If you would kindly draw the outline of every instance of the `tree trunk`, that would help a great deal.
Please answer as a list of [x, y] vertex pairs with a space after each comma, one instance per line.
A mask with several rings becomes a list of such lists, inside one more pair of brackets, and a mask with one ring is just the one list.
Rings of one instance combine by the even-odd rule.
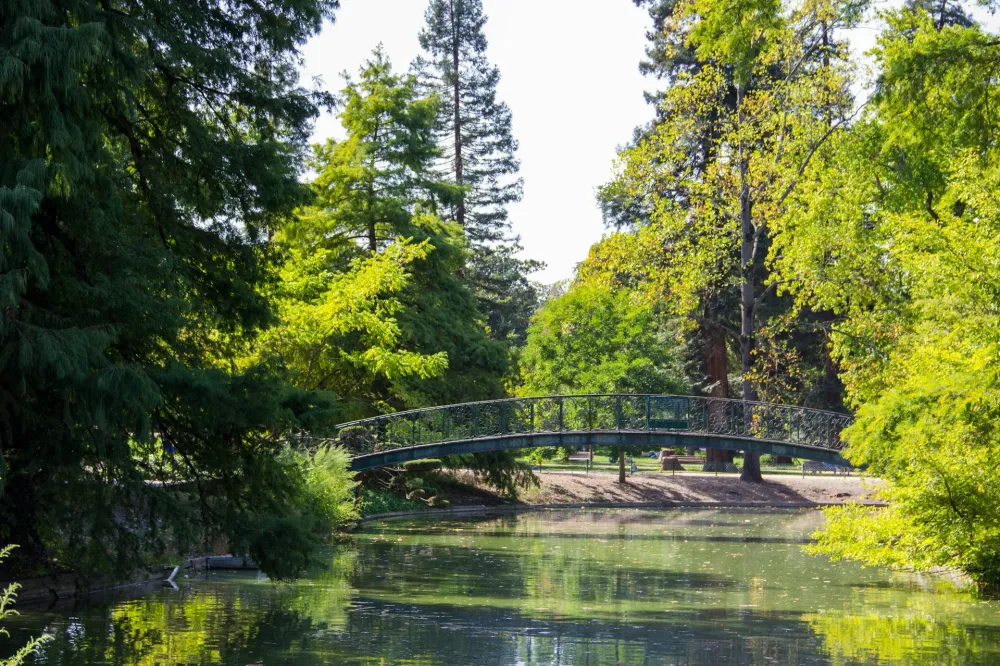
[[[739, 149], [739, 171], [740, 189], [739, 200], [741, 231], [741, 315], [740, 348], [743, 394], [743, 401], [756, 401], [756, 395], [750, 379], [753, 346], [755, 338], [755, 300], [754, 263], [757, 239], [752, 220], [752, 203], [748, 178], [748, 157], [741, 142]], [[763, 481], [760, 469], [759, 454], [748, 449], [744, 453], [744, 463], [739, 477], [743, 481], [758, 483]], [[742, 109], [743, 85], [737, 85], [737, 107], [739, 120], [742, 121]]]
[[[711, 386], [710, 397], [717, 398], [728, 398], [728, 371], [726, 331], [717, 326], [706, 325], [703, 334], [705, 338], [705, 373]], [[732, 463], [733, 457], [733, 452], [722, 449], [705, 448], [706, 456], [702, 471], [726, 471], [728, 465]], [[725, 418], [725, 404], [721, 402], [717, 404], [710, 404], [709, 419]]]
[[[463, 184], [462, 128], [461, 113], [461, 95], [459, 69], [460, 65], [459, 36], [458, 19], [455, 10], [454, 1], [451, 5], [452, 39], [453, 93], [454, 145], [454, 160], [455, 182], [460, 188]], [[456, 214], [456, 221], [465, 229], [465, 196], [463, 191], [460, 196]]]
[[625, 447], [619, 447], [618, 456], [618, 483], [626, 483], [625, 454]]

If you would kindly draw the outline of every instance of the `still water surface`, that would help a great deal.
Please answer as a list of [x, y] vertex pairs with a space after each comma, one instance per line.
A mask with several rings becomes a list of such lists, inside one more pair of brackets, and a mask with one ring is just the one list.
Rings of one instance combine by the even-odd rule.
[[1000, 602], [976, 600], [932, 580], [808, 556], [801, 548], [823, 519], [817, 511], [674, 510], [670, 511], [605, 510], [528, 513], [480, 519], [392, 522], [370, 525], [349, 545], [333, 550], [328, 565], [293, 584], [276, 584], [253, 574], [233, 573], [179, 580], [180, 590], [159, 590], [47, 611], [27, 608], [9, 627], [15, 640], [44, 630], [56, 636], [36, 663], [64, 666], [88, 664], [246, 664], [304, 666], [318, 664], [524, 664], [730, 664], [753, 665], [820, 664], [1000, 664]]

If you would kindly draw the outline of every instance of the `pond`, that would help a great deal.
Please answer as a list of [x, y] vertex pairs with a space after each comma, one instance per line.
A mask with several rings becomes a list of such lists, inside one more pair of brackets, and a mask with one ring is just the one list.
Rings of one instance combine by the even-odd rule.
[[801, 547], [823, 520], [819, 511], [695, 510], [576, 510], [535, 512], [476, 519], [416, 520], [368, 524], [352, 544], [331, 550], [328, 565], [293, 584], [275, 584], [253, 573], [214, 573], [178, 580], [179, 590], [161, 589], [96, 600], [78, 607], [26, 608], [8, 624], [14, 640], [45, 631], [56, 636], [35, 662], [63, 666], [82, 664], [231, 664], [235, 665], [392, 664], [596, 664], [1000, 664], [1000, 602], [975, 599], [933, 579], [808, 556]]

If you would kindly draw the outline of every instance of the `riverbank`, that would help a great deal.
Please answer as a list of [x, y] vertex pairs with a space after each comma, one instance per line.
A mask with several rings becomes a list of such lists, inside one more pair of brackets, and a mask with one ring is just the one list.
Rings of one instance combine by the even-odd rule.
[[[764, 482], [759, 484], [741, 482], [737, 475], [704, 473], [662, 474], [637, 474], [629, 476], [625, 484], [618, 483], [616, 474], [593, 472], [588, 474], [551, 471], [536, 472], [540, 486], [522, 490], [515, 504], [530, 505], [627, 504], [672, 505], [680, 503], [723, 506], [752, 504], [782, 506], [795, 505], [826, 505], [852, 502], [879, 503], [872, 493], [880, 484], [879, 480], [852, 476], [819, 475], [802, 477], [784, 474], [764, 475]], [[449, 493], [452, 506], [512, 504], [491, 494], [468, 473], [458, 472], [455, 477], [470, 491]]]
[[[798, 507], [823, 506], [852, 502], [875, 503], [871, 494], [879, 480], [827, 475], [801, 477], [784, 474], [766, 475], [762, 484], [743, 483], [733, 474], [710, 474], [689, 472], [677, 475], [659, 474], [638, 474], [630, 476], [625, 484], [618, 484], [616, 474], [598, 472], [586, 473], [544, 471], [536, 473], [540, 486], [524, 490], [516, 502], [504, 500], [475, 482], [471, 474], [460, 472], [454, 474], [459, 483], [447, 492], [452, 508], [380, 513], [363, 516], [363, 521], [419, 515], [457, 515], [496, 510], [524, 510], [570, 508], [637, 508]], [[125, 584], [104, 580], [92, 581], [84, 586], [73, 574], [62, 574], [24, 581], [19, 596], [22, 603], [51, 602], [124, 587], [163, 583], [172, 571], [167, 567], [138, 574], [133, 580]], [[253, 568], [253, 564], [228, 556], [186, 558], [178, 564], [181, 575], [209, 568]]]

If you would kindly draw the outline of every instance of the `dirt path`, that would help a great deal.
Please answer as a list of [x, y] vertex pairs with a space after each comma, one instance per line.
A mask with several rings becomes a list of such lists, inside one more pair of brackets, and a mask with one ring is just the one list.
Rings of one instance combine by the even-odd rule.
[[857, 477], [769, 475], [762, 484], [742, 483], [736, 476], [693, 473], [675, 476], [638, 474], [629, 477], [627, 484], [619, 484], [615, 474], [563, 474], [540, 473], [541, 487], [526, 491], [522, 499], [529, 503], [702, 501], [731, 502], [809, 502], [822, 503], [864, 500], [870, 497], [870, 484]]
[[715, 502], [724, 503], [757, 502], [781, 504], [786, 503], [837, 503], [872, 500], [871, 491], [880, 483], [876, 480], [828, 475], [815, 476], [765, 475], [763, 484], [742, 483], [736, 475], [721, 475], [694, 473], [673, 476], [664, 474], [637, 474], [629, 477], [626, 484], [618, 484], [616, 474], [542, 472], [537, 474], [542, 485], [521, 492], [519, 501], [529, 504], [565, 504], [595, 502], [647, 503], [668, 502]]

